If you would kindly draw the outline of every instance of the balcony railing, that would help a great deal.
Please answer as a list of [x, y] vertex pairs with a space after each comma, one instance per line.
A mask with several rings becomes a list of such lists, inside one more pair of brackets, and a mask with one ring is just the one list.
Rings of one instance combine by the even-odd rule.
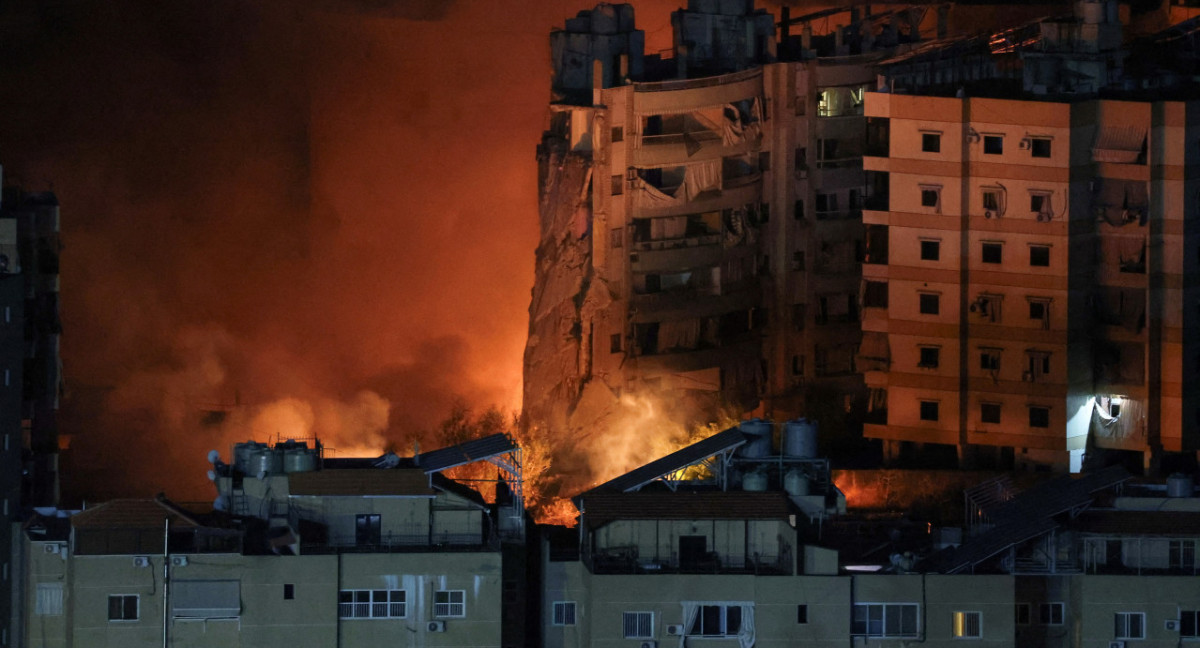
[[633, 553], [618, 550], [584, 555], [584, 563], [592, 573], [608, 575], [621, 574], [743, 574], [766, 575], [790, 575], [793, 571], [791, 557], [785, 553], [781, 556], [768, 556], [757, 554], [742, 556], [732, 556], [711, 552], [687, 561], [682, 561], [675, 555], [640, 559]]

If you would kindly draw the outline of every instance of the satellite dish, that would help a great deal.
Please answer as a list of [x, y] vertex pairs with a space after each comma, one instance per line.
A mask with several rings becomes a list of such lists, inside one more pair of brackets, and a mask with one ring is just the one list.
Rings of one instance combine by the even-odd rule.
[[213, 506], [214, 510], [219, 511], [228, 511], [228, 500], [226, 496], [222, 495], [214, 499]]
[[210, 464], [217, 464], [219, 461], [220, 455], [218, 451], [214, 449], [209, 451], [207, 455], [207, 459]]
[[210, 470], [205, 474], [207, 474], [207, 478], [211, 481], [215, 482], [217, 477], [216, 471]]

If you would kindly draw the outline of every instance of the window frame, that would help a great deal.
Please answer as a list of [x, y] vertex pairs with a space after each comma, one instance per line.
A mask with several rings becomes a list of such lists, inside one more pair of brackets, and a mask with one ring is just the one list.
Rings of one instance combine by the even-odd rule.
[[[986, 424], [1001, 424], [1002, 420], [1002, 404], [993, 402], [980, 402], [980, 422]], [[986, 408], [995, 408], [995, 415], [994, 420], [990, 420], [985, 409]]]
[[[920, 636], [921, 630], [920, 604], [907, 602], [888, 603], [862, 602], [864, 603], [853, 603], [851, 613], [851, 636], [878, 638], [911, 638]], [[911, 632], [905, 632], [903, 626], [898, 634], [888, 634], [888, 623], [887, 619], [889, 608], [892, 608], [894, 613], [905, 608], [912, 608], [915, 625]], [[879, 624], [880, 632], [871, 632], [872, 623], [871, 612], [876, 608], [880, 613], [878, 620], [874, 622]], [[858, 617], [858, 609], [864, 609], [868, 617], [860, 623]]]
[[1038, 625], [1056, 626], [1060, 626], [1064, 625], [1065, 613], [1065, 602], [1044, 602], [1039, 604]]
[[[623, 611], [622, 616], [622, 635], [624, 639], [654, 639], [654, 617], [655, 615], [653, 611]], [[648, 630], [646, 634], [629, 634], [627, 631], [629, 627], [629, 619], [634, 618], [635, 632], [642, 630], [641, 618], [648, 618]]]
[[[111, 623], [128, 623], [140, 621], [140, 594], [120, 594], [107, 594], [108, 605], [107, 620]], [[122, 616], [117, 619], [112, 616], [113, 610], [112, 603], [113, 599], [121, 599], [121, 612]], [[134, 600], [134, 615], [132, 618], [125, 616], [126, 610], [126, 601], [131, 598]]]
[[[1053, 138], [1046, 136], [1030, 136], [1030, 154], [1031, 158], [1048, 159], [1052, 158], [1053, 152]], [[1044, 144], [1046, 148], [1043, 155], [1038, 152], [1038, 144]]]
[[[1193, 539], [1181, 539], [1177, 538], [1168, 540], [1168, 569], [1184, 569], [1189, 570], [1195, 573], [1196, 567], [1196, 548], [1197, 542]], [[1190, 561], [1186, 560], [1190, 555]]]
[[[1032, 624], [1032, 608], [1030, 603], [1026, 602], [1017, 602], [1014, 607], [1014, 624], [1020, 626], [1028, 626]], [[1022, 616], [1022, 610], [1024, 613]]]
[[577, 605], [576, 601], [553, 601], [551, 608], [551, 625], [557, 627], [562, 627], [575, 626], [577, 623]]
[[[1050, 267], [1050, 245], [1040, 244], [1029, 244], [1029, 267]], [[1039, 257], [1044, 252], [1044, 260]], [[1038, 258], [1035, 258], [1035, 253], [1039, 255]]]
[[[954, 639], [983, 639], [982, 620], [982, 611], [954, 611], [952, 614], [952, 630], [951, 634]], [[971, 629], [968, 619], [974, 617], [974, 634], [968, 634]]]
[[[436, 618], [463, 618], [467, 616], [465, 590], [460, 589], [456, 590], [435, 590], [434, 595], [433, 616]], [[442, 595], [447, 595], [448, 600], [439, 602], [438, 599]], [[455, 594], [459, 595], [460, 600], [456, 602], [452, 600]], [[441, 609], [444, 611], [439, 613], [439, 606], [448, 606]], [[456, 614], [454, 611], [457, 605], [460, 611]]]
[[[986, 264], [1002, 265], [1003, 261], [1003, 243], [996, 241], [981, 241], [980, 255], [981, 263]], [[994, 252], [994, 260], [989, 259], [989, 251]]]
[[920, 131], [921, 139], [921, 151], [927, 153], [941, 153], [940, 148], [942, 133], [937, 131]]
[[1178, 622], [1179, 620], [1180, 637], [1186, 639], [1200, 638], [1200, 609], [1194, 610], [1186, 610], [1180, 609]]
[[797, 625], [806, 625], [809, 623], [808, 618], [808, 604], [797, 604]]
[[[921, 207], [933, 209], [940, 214], [941, 202], [942, 185], [938, 185], [920, 184], [919, 187]], [[932, 196], [932, 202], [929, 201], [929, 196]]]
[[918, 345], [918, 368], [935, 369], [940, 366], [940, 346], [936, 345]]
[[918, 313], [922, 315], [931, 315], [936, 316], [940, 315], [940, 294], [933, 292], [918, 292]]
[[[940, 401], [934, 400], [919, 400], [919, 406], [918, 415], [920, 421], [937, 422], [940, 420]], [[927, 416], [928, 412], [932, 412], [932, 419]], [[932, 410], [926, 410], [931, 406]]]
[[[35, 592], [34, 608], [33, 612], [34, 616], [62, 616], [64, 608], [64, 588], [62, 582], [43, 583], [36, 583]], [[43, 592], [47, 593], [47, 596], [43, 596]]]
[[918, 240], [919, 246], [919, 258], [923, 261], [940, 261], [940, 239], [922, 238]]
[[[1141, 640], [1146, 638], [1146, 631], [1145, 612], [1116, 612], [1114, 615], [1114, 638], [1118, 640]], [[1136, 628], [1136, 634], [1130, 631], [1132, 628], [1130, 623], [1133, 619], [1137, 619]]]
[[[1050, 426], [1050, 408], [1039, 405], [1028, 405], [1028, 424], [1029, 428], [1048, 429]], [[1036, 419], [1034, 414], [1037, 413]]]
[[[982, 153], [985, 155], [1003, 155], [1004, 149], [1004, 134], [983, 134], [981, 139], [982, 147]], [[994, 147], [998, 150], [988, 150]]]
[[[357, 620], [404, 619], [408, 618], [408, 611], [407, 590], [401, 589], [343, 589], [338, 591], [338, 620]], [[365, 594], [366, 601], [358, 600], [359, 594]], [[400, 614], [394, 614], [395, 606], [399, 606]], [[341, 600], [348, 595], [353, 600], [347, 601]], [[384, 613], [376, 614], [381, 605]], [[382, 595], [381, 600], [376, 600], [377, 595]], [[397, 593], [400, 600], [394, 600]]]
[[[716, 639], [736, 638], [742, 627], [742, 608], [741, 604], [721, 603], [698, 604], [696, 616], [690, 628], [685, 628], [685, 637]], [[711, 608], [719, 608], [716, 632], [707, 632], [705, 611]], [[737, 628], [731, 633], [729, 629], [730, 614], [733, 609], [737, 609]]]

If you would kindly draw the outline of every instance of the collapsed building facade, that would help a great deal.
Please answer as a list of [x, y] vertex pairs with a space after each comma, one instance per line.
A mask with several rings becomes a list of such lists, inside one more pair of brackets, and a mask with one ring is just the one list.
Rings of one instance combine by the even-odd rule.
[[[784, 418], [803, 415], [823, 421], [826, 445], [865, 435], [883, 441], [885, 457], [902, 458], [915, 447], [960, 465], [1080, 466], [1085, 448], [1141, 453], [1148, 468], [1165, 452], [1194, 452], [1200, 440], [1196, 396], [1185, 389], [1197, 361], [1184, 338], [1195, 275], [1191, 223], [1192, 104], [1185, 100], [1196, 57], [1191, 21], [1140, 39], [1127, 37], [1115, 2], [1082, 2], [1058, 16], [967, 37], [948, 37], [949, 7], [861, 7], [774, 19], [745, 0], [692, 3], [673, 14], [673, 57], [647, 56], [629, 5], [602, 5], [573, 19], [551, 37], [554, 72], [551, 124], [539, 149], [541, 232], [525, 362], [524, 409], [528, 421], [577, 435], [601, 433], [623, 394], [650, 394], [679, 409], [710, 415], [720, 407]], [[848, 24], [814, 36], [812, 24], [838, 14]]]

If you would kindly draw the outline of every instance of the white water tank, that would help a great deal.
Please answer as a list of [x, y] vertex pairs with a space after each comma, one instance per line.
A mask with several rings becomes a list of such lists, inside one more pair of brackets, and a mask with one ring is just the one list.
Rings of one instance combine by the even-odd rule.
[[810, 484], [807, 475], [802, 471], [797, 469], [793, 469], [786, 474], [784, 480], [784, 489], [790, 496], [797, 497], [808, 496], [810, 489]]
[[266, 445], [252, 441], [235, 444], [233, 460], [235, 469], [244, 474], [254, 474], [257, 472], [254, 468], [256, 463], [254, 454], [261, 453], [261, 451]]
[[767, 490], [768, 484], [768, 478], [765, 472], [753, 471], [743, 475], [743, 490], [753, 492], [763, 492]]
[[818, 427], [816, 421], [810, 421], [804, 417], [785, 423], [783, 446], [783, 454], [788, 457], [801, 458], [814, 458], [818, 456]]
[[742, 446], [739, 453], [742, 457], [751, 458], [763, 458], [771, 455], [773, 422], [755, 418], [750, 420], [741, 422], [738, 427], [747, 438], [746, 444]]
[[302, 446], [300, 447], [289, 448], [283, 451], [283, 468], [286, 473], [315, 471], [317, 460], [315, 451]]
[[256, 475], [263, 473], [270, 475], [279, 474], [283, 472], [283, 451], [274, 449], [267, 447], [263, 447], [260, 452], [253, 455], [252, 470], [249, 474]]
[[1194, 479], [1191, 475], [1180, 473], [1174, 473], [1167, 477], [1167, 496], [1174, 498], [1188, 498], [1193, 497], [1195, 488]]

